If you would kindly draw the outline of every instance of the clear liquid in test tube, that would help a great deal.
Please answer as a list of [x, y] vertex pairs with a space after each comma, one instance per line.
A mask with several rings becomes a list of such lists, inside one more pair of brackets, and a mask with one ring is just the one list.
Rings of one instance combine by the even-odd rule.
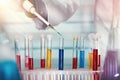
[[46, 65], [46, 69], [51, 69], [52, 65], [51, 67], [52, 61], [52, 37], [53, 36], [49, 35], [47, 37], [47, 52]]
[[77, 69], [78, 58], [77, 54], [78, 56], [78, 37], [74, 37], [73, 40], [73, 54], [72, 65], [72, 69]]
[[19, 40], [16, 38], [15, 38], [14, 42], [15, 50], [16, 60], [17, 66], [18, 64], [18, 69], [21, 70], [21, 58], [19, 49], [18, 44]]
[[41, 37], [41, 53], [40, 66], [41, 68], [45, 68], [45, 36], [43, 34]]

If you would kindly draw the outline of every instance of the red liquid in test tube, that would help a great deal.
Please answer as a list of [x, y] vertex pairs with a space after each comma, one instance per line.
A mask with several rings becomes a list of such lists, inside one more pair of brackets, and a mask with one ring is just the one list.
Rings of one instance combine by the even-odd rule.
[[78, 62], [77, 63], [78, 59], [77, 61], [78, 57], [77, 59], [78, 55], [77, 57], [78, 51], [78, 37], [74, 37], [73, 40], [73, 58], [72, 65], [72, 69], [77, 69], [77, 64]]
[[41, 63], [40, 67], [41, 65], [41, 68], [45, 68], [45, 59], [41, 59], [40, 63]]
[[20, 54], [18, 46], [18, 39], [15, 39], [14, 43], [15, 47], [16, 60], [17, 65], [18, 65], [19, 70], [21, 70], [21, 63]]
[[98, 70], [98, 49], [93, 49], [93, 70]]
[[21, 70], [21, 62], [20, 55], [16, 55], [16, 60], [19, 70]]
[[[99, 55], [102, 52], [100, 51], [100, 45], [99, 45], [99, 41], [100, 41], [101, 37], [99, 34], [96, 33], [96, 34], [90, 34], [89, 38], [90, 37], [90, 39], [92, 39], [93, 42], [94, 42], [94, 48], [93, 48], [93, 69], [94, 71], [97, 71], [99, 66], [100, 66], [100, 55]], [[99, 51], [99, 52], [98, 51]], [[99, 54], [98, 53], [99, 53]]]
[[29, 66], [29, 70], [33, 70], [33, 58], [29, 58], [28, 65], [29, 63], [28, 68]]
[[75, 69], [77, 69], [77, 58], [73, 58], [73, 64], [72, 68]]
[[101, 65], [101, 55], [98, 55], [98, 67], [102, 66]]
[[41, 55], [40, 64], [40, 68], [45, 68], [45, 39], [44, 35], [41, 35], [41, 50], [40, 57]]
[[33, 49], [32, 40], [32, 36], [29, 36], [28, 43], [28, 50], [29, 54], [28, 52], [29, 57], [28, 62], [28, 68], [29, 70], [33, 70], [33, 63], [34, 65], [33, 60]]

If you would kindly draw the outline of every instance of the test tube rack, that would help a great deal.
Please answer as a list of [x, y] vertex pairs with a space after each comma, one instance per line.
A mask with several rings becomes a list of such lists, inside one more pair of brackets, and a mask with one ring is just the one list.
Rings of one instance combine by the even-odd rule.
[[[99, 80], [97, 79], [99, 78], [95, 79], [95, 77], [98, 77], [100, 78], [101, 74], [101, 71], [93, 71], [84, 69], [74, 70], [66, 70], [62, 71], [60, 70], [52, 70], [54, 69], [50, 70], [39, 69], [37, 70], [33, 70], [27, 71], [29, 70], [23, 71], [21, 71], [22, 77], [23, 80]], [[97, 74], [97, 75], [94, 74], [98, 73]]]
[[[49, 69], [49, 70], [45, 68], [44, 69], [40, 68], [35, 68], [31, 70], [27, 69], [23, 69], [20, 71], [22, 78], [22, 80], [102, 80], [100, 79], [101, 77], [101, 69], [95, 70], [90, 69], [86, 68], [81, 68], [73, 69], [69, 68], [71, 69], [67, 68], [69, 69], [59, 70], [53, 68]], [[70, 48], [68, 48], [72, 51], [73, 48], [73, 46]], [[65, 46], [65, 50], [67, 49]], [[54, 50], [53, 47], [52, 49]], [[71, 51], [71, 55], [72, 53]], [[79, 46], [79, 43], [78, 44]]]

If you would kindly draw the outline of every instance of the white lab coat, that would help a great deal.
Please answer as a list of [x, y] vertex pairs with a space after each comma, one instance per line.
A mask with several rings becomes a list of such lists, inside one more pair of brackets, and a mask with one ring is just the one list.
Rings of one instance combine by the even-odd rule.
[[[120, 0], [96, 0], [95, 13], [95, 20], [96, 24], [95, 22], [97, 28], [97, 32], [101, 34], [102, 46], [101, 46], [103, 51], [102, 52], [102, 58], [105, 59], [106, 52], [109, 48], [111, 43], [109, 42], [107, 41], [109, 41], [111, 37], [109, 37], [109, 32], [112, 30], [111, 27], [115, 28], [115, 37], [113, 39], [115, 40], [115, 44], [114, 49], [120, 51], [120, 44], [119, 40], [120, 42], [120, 36], [119, 38], [120, 34]], [[119, 57], [120, 57], [119, 53], [118, 56]], [[119, 64], [120, 66], [120, 63]]]
[[[115, 36], [116, 34], [115, 38], [116, 36], [115, 41], [116, 41], [115, 46], [116, 44], [115, 48], [118, 49], [120, 49], [120, 45], [118, 41], [120, 41], [120, 38], [117, 36], [120, 36], [120, 25], [119, 27], [120, 23], [120, 8], [119, 10], [120, 4], [120, 0], [96, 0], [95, 15], [95, 20], [97, 29], [97, 33], [98, 32], [102, 35], [103, 49], [106, 49], [107, 45], [109, 45], [108, 42], [108, 38], [109, 32], [111, 29], [111, 27], [116, 27], [115, 32]], [[115, 8], [113, 12], [113, 7]], [[114, 18], [113, 16], [114, 13]]]

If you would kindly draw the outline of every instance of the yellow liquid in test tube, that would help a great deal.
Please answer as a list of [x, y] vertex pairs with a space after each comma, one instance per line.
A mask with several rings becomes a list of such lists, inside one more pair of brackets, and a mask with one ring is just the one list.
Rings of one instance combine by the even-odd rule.
[[91, 53], [89, 53], [89, 60], [88, 58], [89, 62], [88, 60], [89, 64], [88, 63], [89, 67], [90, 71], [93, 67], [93, 54]]
[[46, 69], [51, 69], [52, 57], [52, 51], [53, 50], [49, 49], [47, 51], [47, 56], [46, 65]]
[[[89, 65], [88, 67], [91, 71], [93, 67], [93, 53], [89, 53], [88, 65]], [[90, 80], [94, 80], [92, 78], [93, 74], [90, 74]]]

